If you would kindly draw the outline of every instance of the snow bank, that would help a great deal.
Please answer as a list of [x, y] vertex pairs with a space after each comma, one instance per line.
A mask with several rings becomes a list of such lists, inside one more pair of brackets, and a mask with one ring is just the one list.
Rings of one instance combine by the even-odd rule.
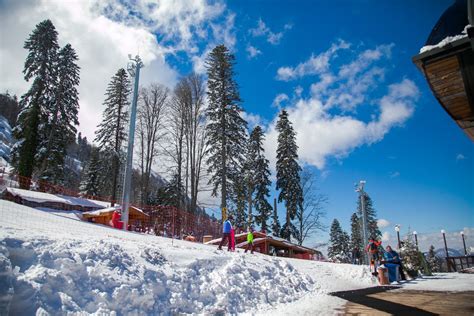
[[[234, 253], [218, 251], [212, 246], [117, 230], [104, 226], [80, 221], [48, 211], [34, 209], [0, 199], [0, 303], [3, 308], [10, 303], [10, 314], [38, 314], [65, 315], [70, 313], [93, 314], [163, 314], [266, 313], [289, 314], [294, 310], [302, 309], [313, 314], [329, 311], [345, 302], [328, 295], [332, 291], [353, 289], [376, 285], [366, 267], [272, 257], [259, 254], [245, 254], [240, 250]], [[314, 301], [323, 304], [324, 308], [314, 305]]]

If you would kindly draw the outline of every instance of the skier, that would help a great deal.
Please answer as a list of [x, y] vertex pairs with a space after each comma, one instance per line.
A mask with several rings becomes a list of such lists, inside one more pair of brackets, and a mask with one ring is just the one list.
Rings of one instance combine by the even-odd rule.
[[354, 247], [354, 249], [352, 251], [352, 264], [358, 265], [360, 262], [360, 251], [358, 247]]
[[251, 250], [251, 254], [253, 254], [254, 250], [253, 239], [254, 241], [253, 231], [254, 233], [254, 228], [251, 226], [248, 233], [247, 234], [247, 244], [245, 252], [246, 254], [249, 249]]
[[232, 227], [231, 220], [233, 219], [232, 215], [229, 215], [226, 221], [224, 221], [223, 226], [223, 236], [220, 243], [218, 247], [218, 250], [222, 250], [222, 246], [226, 240], [228, 243], [228, 251], [230, 251], [232, 246], [231, 243], [231, 233]]

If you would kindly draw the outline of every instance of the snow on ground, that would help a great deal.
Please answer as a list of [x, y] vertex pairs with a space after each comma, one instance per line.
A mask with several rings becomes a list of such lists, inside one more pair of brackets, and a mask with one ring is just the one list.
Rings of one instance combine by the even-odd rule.
[[[234, 253], [219, 251], [213, 246], [117, 230], [105, 226], [79, 221], [49, 210], [39, 210], [0, 200], [0, 267], [1, 271], [0, 294], [11, 299], [10, 314], [33, 314], [39, 311], [54, 314], [66, 314], [71, 312], [133, 314], [214, 313], [263, 313], [270, 310], [285, 314], [289, 305], [298, 305], [298, 301], [310, 303], [317, 299], [331, 310], [344, 302], [327, 295], [330, 291], [371, 286], [376, 283], [365, 267], [271, 257], [259, 254], [245, 254], [240, 250]], [[13, 287], [15, 291], [12, 297], [10, 292]]]
[[11, 315], [27, 314], [60, 315], [74, 313], [102, 315], [149, 314], [226, 314], [299, 315], [334, 314], [335, 309], [341, 307], [346, 301], [329, 295], [330, 292], [363, 288], [376, 285], [375, 279], [371, 277], [367, 267], [274, 257], [258, 254], [245, 254], [239, 249], [234, 253], [219, 251], [213, 246], [118, 230], [105, 226], [80, 221], [74, 212], [61, 212], [44, 209], [40, 210], [0, 200], [0, 315], [9, 303]]
[[474, 291], [474, 274], [460, 273], [436, 273], [432, 276], [425, 276], [422, 278], [418, 278], [404, 284], [403, 289], [406, 290], [437, 291], [452, 291], [456, 292], [461, 291]]

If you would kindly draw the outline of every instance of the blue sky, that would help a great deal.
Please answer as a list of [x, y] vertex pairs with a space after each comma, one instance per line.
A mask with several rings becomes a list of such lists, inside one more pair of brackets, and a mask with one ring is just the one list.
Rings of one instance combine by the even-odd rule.
[[[29, 85], [22, 80], [21, 71], [26, 54], [21, 45], [36, 23], [50, 17], [59, 31], [60, 45], [69, 41], [78, 52], [81, 69], [79, 130], [91, 139], [101, 115], [104, 87], [117, 68], [125, 66], [128, 53], [139, 52], [147, 65], [142, 71], [142, 83], [159, 82], [172, 88], [180, 77], [192, 71], [203, 72], [202, 63], [208, 51], [216, 44], [224, 43], [234, 52], [237, 61], [236, 76], [249, 122], [262, 124], [267, 133], [266, 149], [270, 160], [274, 163], [275, 136], [274, 121], [280, 108], [288, 109], [297, 129], [302, 163], [316, 171], [320, 192], [328, 196], [326, 224], [338, 217], [345, 229], [349, 229], [349, 219], [356, 206], [355, 182], [362, 179], [367, 181], [366, 190], [372, 198], [379, 216], [391, 224], [383, 229], [387, 238], [393, 241], [393, 224], [402, 224], [402, 231], [410, 227], [421, 233], [436, 233], [442, 228], [452, 232], [474, 226], [474, 151], [472, 143], [443, 110], [433, 96], [421, 74], [411, 60], [423, 45], [436, 21], [452, 1], [429, 0], [422, 1], [182, 1], [175, 3], [165, 0], [159, 5], [150, 0], [138, 0], [131, 3], [117, 0], [90, 1], [0, 1], [1, 40], [0, 61], [0, 89], [22, 94]], [[327, 232], [310, 241], [326, 241]]]
[[[307, 90], [308, 84], [318, 80], [317, 76], [310, 76], [289, 82], [275, 80], [278, 68], [287, 65], [295, 65], [306, 60], [312, 54], [316, 55], [328, 49], [331, 44], [339, 38], [353, 44], [355, 52], [385, 44], [393, 44], [391, 59], [382, 61], [380, 66], [386, 68], [385, 78], [376, 90], [367, 93], [367, 104], [374, 98], [379, 98], [388, 85], [406, 78], [412, 80], [418, 88], [420, 94], [413, 113], [401, 126], [394, 127], [379, 141], [370, 145], [363, 145], [353, 150], [343, 158], [329, 157], [323, 169], [318, 171], [320, 191], [328, 196], [327, 221], [338, 217], [347, 230], [350, 216], [354, 210], [357, 196], [353, 189], [353, 183], [361, 179], [367, 180], [366, 190], [372, 197], [379, 216], [394, 224], [402, 224], [406, 229], [408, 225], [422, 233], [438, 231], [442, 228], [455, 231], [474, 225], [473, 144], [444, 111], [433, 96], [421, 74], [410, 60], [422, 46], [440, 15], [452, 1], [302, 1], [297, 5], [289, 1], [229, 2], [229, 7], [237, 13], [236, 24], [239, 28], [236, 49], [238, 79], [246, 111], [260, 115], [266, 121], [271, 121], [279, 110], [271, 105], [276, 95], [280, 93], [291, 95], [298, 85]], [[271, 45], [265, 36], [253, 37], [247, 30], [256, 27], [260, 18], [272, 32], [284, 32], [279, 45]], [[263, 52], [250, 60], [245, 48], [250, 44]], [[354, 54], [347, 55], [337, 62], [347, 63]], [[362, 105], [361, 111], [354, 115], [361, 117], [367, 116]], [[292, 26], [288, 31], [283, 28], [288, 24]], [[394, 231], [390, 226], [384, 230]]]

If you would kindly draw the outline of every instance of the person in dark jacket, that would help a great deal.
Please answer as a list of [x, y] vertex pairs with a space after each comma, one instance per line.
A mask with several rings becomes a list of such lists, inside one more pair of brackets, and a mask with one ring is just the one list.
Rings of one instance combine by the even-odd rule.
[[225, 241], [227, 241], [228, 245], [228, 251], [232, 250], [231, 249], [231, 233], [232, 227], [231, 220], [233, 219], [231, 215], [230, 214], [225, 222], [224, 220], [223, 227], [223, 235], [220, 243], [218, 247], [218, 250], [222, 250], [222, 246], [223, 246]]
[[352, 264], [359, 264], [360, 262], [360, 251], [358, 247], [354, 247], [352, 251]]

